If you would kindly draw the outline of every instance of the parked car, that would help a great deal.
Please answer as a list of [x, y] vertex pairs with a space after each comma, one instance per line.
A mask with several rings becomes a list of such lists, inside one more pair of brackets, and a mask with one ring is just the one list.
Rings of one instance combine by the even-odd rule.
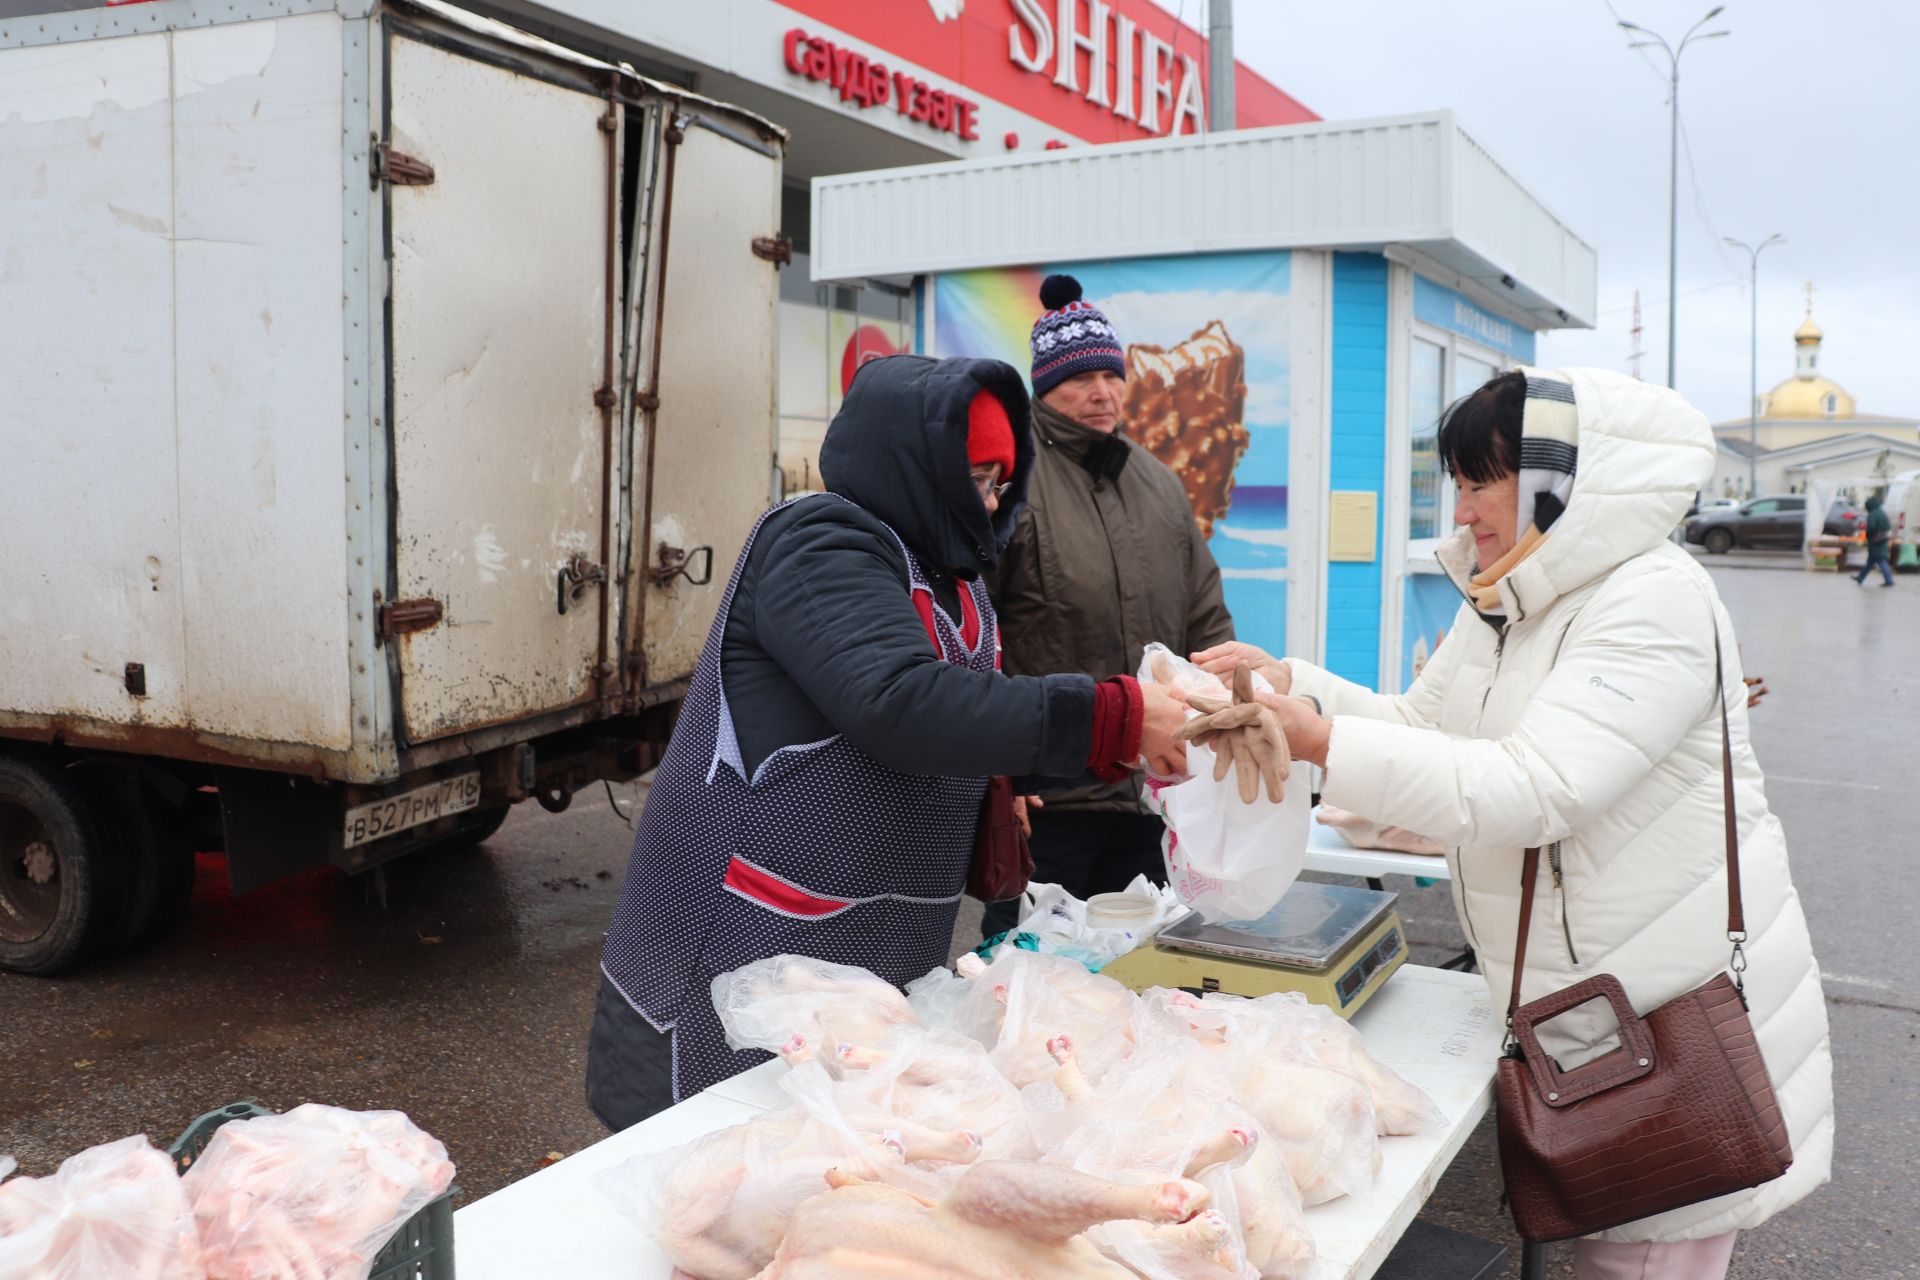
[[1862, 530], [1867, 515], [1851, 501], [1844, 498], [1835, 498], [1826, 515], [1823, 530], [1826, 535], [1851, 537]]
[[1705, 512], [1735, 508], [1740, 505], [1739, 500], [1734, 498], [1709, 498], [1698, 501], [1687, 513], [1688, 518]]
[[1804, 543], [1807, 498], [1803, 495], [1786, 495], [1759, 498], [1735, 507], [1703, 511], [1688, 521], [1684, 530], [1687, 543], [1704, 546], [1709, 553], [1722, 554], [1736, 548], [1798, 550]]

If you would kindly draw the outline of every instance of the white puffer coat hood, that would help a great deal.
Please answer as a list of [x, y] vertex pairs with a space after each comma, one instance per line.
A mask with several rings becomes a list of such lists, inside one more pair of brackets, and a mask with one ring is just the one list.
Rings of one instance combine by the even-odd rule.
[[[1751, 1016], [1794, 1143], [1792, 1168], [1774, 1183], [1630, 1224], [1605, 1236], [1615, 1240], [1682, 1240], [1754, 1227], [1829, 1179], [1833, 1128], [1830, 1055], [1823, 995], [1780, 824], [1767, 806], [1762, 772], [1752, 752], [1735, 634], [1707, 573], [1666, 538], [1711, 470], [1714, 444], [1707, 420], [1674, 392], [1606, 370], [1537, 371], [1572, 385], [1579, 421], [1577, 470], [1569, 503], [1541, 546], [1498, 585], [1508, 621], [1497, 630], [1468, 606], [1405, 696], [1382, 696], [1294, 659], [1294, 692], [1317, 697], [1334, 721], [1323, 796], [1328, 803], [1447, 844], [1455, 902], [1497, 1007], [1504, 1009], [1512, 973], [1523, 849], [1544, 849], [1522, 995], [1528, 1002], [1599, 973], [1613, 973], [1642, 1014], [1718, 974], [1729, 963], [1720, 716], [1724, 696], [1733, 742]], [[1591, 1004], [1542, 1027], [1542, 1045], [1569, 1068], [1611, 1047], [1610, 1014]], [[1445, 545], [1439, 559], [1463, 593], [1472, 570], [1472, 538], [1464, 531]], [[1716, 684], [1715, 637], [1724, 653], [1724, 685]]]

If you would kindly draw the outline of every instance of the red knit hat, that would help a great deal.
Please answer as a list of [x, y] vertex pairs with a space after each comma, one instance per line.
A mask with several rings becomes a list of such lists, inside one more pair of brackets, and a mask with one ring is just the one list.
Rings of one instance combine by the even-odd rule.
[[999, 464], [1003, 480], [1011, 477], [1016, 461], [1016, 445], [1012, 425], [1006, 410], [999, 397], [988, 388], [980, 388], [970, 402], [968, 412], [968, 459], [973, 467], [983, 467]]

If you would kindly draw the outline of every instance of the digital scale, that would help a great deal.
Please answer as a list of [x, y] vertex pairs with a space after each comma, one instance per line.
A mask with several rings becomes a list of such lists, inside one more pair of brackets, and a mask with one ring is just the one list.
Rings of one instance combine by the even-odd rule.
[[1255, 921], [1209, 924], [1193, 914], [1161, 931], [1154, 941], [1110, 962], [1100, 972], [1137, 991], [1157, 986], [1251, 997], [1293, 990], [1349, 1019], [1406, 959], [1408, 951], [1401, 922], [1393, 907], [1397, 894], [1372, 889], [1296, 882], [1269, 913]]

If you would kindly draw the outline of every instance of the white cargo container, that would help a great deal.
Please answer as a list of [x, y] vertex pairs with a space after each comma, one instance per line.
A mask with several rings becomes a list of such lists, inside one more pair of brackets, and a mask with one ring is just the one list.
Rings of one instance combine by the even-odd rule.
[[225, 847], [236, 889], [327, 860], [356, 871], [427, 844], [485, 838], [519, 798], [559, 808], [579, 785], [638, 772], [665, 737], [732, 563], [772, 478], [781, 130], [763, 120], [431, 0], [165, 0], [0, 22], [0, 785], [0, 966], [49, 973], [98, 948], [153, 937], [185, 902], [196, 849]]

